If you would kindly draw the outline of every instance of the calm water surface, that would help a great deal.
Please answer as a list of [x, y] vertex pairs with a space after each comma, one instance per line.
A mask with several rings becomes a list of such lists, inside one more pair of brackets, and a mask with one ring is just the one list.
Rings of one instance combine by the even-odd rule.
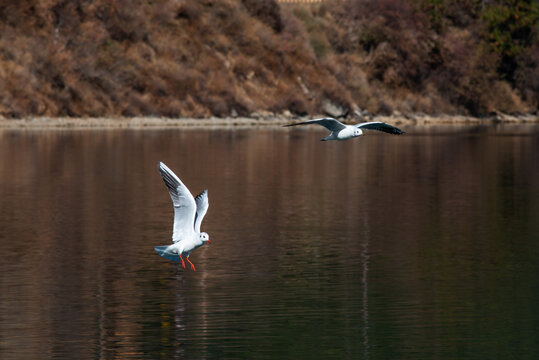
[[[0, 359], [74, 358], [215, 359], [539, 359], [539, 130], [538, 126], [429, 129], [408, 128], [405, 136], [377, 134], [346, 142], [319, 142], [326, 132], [315, 129], [184, 130], [0, 131]], [[191, 254], [198, 272], [187, 271], [155, 254], [152, 246], [170, 243], [173, 212], [171, 201], [157, 170], [160, 159], [176, 172], [195, 194], [208, 187], [211, 206], [201, 228], [211, 235], [212, 243]]]

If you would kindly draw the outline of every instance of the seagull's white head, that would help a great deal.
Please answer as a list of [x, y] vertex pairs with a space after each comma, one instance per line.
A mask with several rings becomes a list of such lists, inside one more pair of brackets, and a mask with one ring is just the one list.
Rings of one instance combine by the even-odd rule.
[[357, 128], [355, 129], [354, 130], [354, 137], [356, 137], [364, 135], [363, 131], [361, 129]]
[[199, 239], [204, 243], [206, 242], [210, 242], [209, 235], [205, 232], [201, 232], [199, 235]]

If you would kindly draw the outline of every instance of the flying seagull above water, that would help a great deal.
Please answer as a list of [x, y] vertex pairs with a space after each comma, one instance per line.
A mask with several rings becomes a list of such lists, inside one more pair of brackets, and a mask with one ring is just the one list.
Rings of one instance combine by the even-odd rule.
[[205, 190], [194, 198], [186, 186], [181, 181], [164, 163], [160, 162], [158, 168], [171, 196], [174, 208], [174, 221], [172, 238], [173, 244], [166, 246], [155, 246], [154, 248], [159, 255], [170, 260], [182, 262], [182, 267], [185, 268], [185, 264], [182, 255], [186, 256], [186, 260], [190, 263], [192, 271], [195, 271], [195, 265], [188, 259], [192, 251], [210, 241], [208, 233], [200, 231], [201, 223], [209, 207], [208, 194], [208, 190]]
[[362, 129], [372, 130], [376, 130], [396, 135], [402, 134], [405, 132], [395, 127], [383, 122], [370, 122], [360, 123], [353, 125], [346, 125], [333, 118], [322, 118], [308, 121], [285, 125], [286, 127], [291, 126], [314, 124], [320, 125], [331, 131], [331, 132], [328, 136], [321, 139], [321, 141], [336, 140], [345, 140], [365, 135]]

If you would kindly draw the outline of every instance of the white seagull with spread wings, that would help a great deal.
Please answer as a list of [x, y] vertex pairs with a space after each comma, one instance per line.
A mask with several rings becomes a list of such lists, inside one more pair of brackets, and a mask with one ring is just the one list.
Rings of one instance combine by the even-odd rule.
[[331, 131], [331, 132], [328, 136], [321, 139], [322, 141], [335, 140], [346, 140], [364, 135], [363, 130], [361, 129], [376, 130], [396, 135], [402, 134], [405, 132], [395, 127], [383, 122], [370, 122], [360, 123], [353, 125], [346, 125], [333, 118], [322, 118], [308, 121], [285, 125], [283, 126], [291, 126], [315, 124], [321, 125]]
[[164, 163], [160, 162], [158, 168], [171, 196], [174, 208], [174, 221], [172, 238], [173, 244], [166, 246], [155, 246], [155, 249], [159, 255], [170, 260], [182, 262], [182, 267], [185, 268], [185, 264], [182, 255], [186, 255], [186, 260], [190, 263], [192, 271], [195, 271], [195, 265], [188, 259], [192, 251], [210, 241], [208, 233], [200, 231], [201, 223], [209, 207], [208, 194], [207, 189], [194, 198], [186, 186], [181, 181]]

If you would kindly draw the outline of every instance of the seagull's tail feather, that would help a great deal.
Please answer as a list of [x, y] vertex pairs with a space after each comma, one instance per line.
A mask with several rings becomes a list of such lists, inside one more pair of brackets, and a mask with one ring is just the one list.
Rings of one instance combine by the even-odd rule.
[[178, 262], [181, 261], [181, 260], [178, 254], [175, 254], [169, 251], [167, 251], [169, 247], [170, 246], [155, 246], [154, 248], [157, 253], [161, 256], [167, 259]]

